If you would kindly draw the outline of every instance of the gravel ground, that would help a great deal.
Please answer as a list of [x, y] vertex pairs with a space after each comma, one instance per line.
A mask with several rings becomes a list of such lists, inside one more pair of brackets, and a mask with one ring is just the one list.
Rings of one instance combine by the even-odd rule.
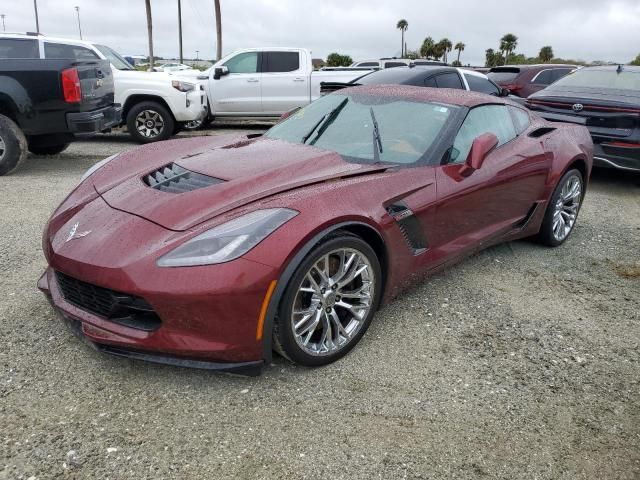
[[[259, 378], [235, 377], [129, 361], [100, 354], [84, 346], [64, 328], [34, 284], [46, 265], [40, 248], [41, 231], [49, 215], [92, 163], [110, 154], [133, 146], [126, 136], [116, 134], [74, 144], [59, 157], [30, 157], [20, 171], [0, 179], [0, 454], [0, 479], [89, 478], [371, 478], [638, 479], [640, 470], [640, 177], [611, 172], [596, 172], [575, 231], [563, 248], [549, 249], [524, 241], [494, 247], [412, 289], [380, 311], [360, 345], [343, 360], [322, 369], [298, 368], [278, 358]], [[247, 125], [217, 126], [209, 134], [226, 133]]]

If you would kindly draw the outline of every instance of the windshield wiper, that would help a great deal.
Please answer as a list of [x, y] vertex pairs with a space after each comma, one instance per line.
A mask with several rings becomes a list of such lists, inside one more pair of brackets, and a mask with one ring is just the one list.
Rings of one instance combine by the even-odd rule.
[[372, 107], [370, 107], [370, 112], [373, 124], [373, 129], [372, 133], [373, 137], [374, 159], [374, 163], [380, 163], [380, 154], [383, 153], [383, 149], [382, 142], [377, 121]]
[[315, 137], [309, 144], [314, 145], [319, 138], [335, 119], [343, 108], [348, 102], [348, 97], [346, 97], [333, 109], [321, 118], [319, 122], [315, 124], [309, 133], [303, 137], [303, 143], [306, 143], [307, 141], [316, 130], [317, 128], [317, 133]]

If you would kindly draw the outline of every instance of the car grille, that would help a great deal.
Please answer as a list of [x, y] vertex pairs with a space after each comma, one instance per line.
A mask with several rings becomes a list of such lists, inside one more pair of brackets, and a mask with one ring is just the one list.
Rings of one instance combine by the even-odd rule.
[[145, 176], [144, 181], [149, 187], [165, 192], [178, 194], [195, 190], [224, 182], [224, 180], [190, 171], [174, 163], [161, 167], [161, 168]]
[[149, 304], [142, 298], [108, 289], [84, 282], [59, 272], [56, 272], [57, 283], [65, 300], [79, 308], [98, 316], [129, 327], [149, 331], [157, 329], [160, 325], [160, 319]]

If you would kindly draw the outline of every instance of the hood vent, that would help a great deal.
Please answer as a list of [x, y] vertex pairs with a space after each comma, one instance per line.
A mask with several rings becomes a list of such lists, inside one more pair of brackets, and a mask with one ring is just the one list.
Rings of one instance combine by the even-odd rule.
[[188, 192], [224, 182], [224, 180], [190, 171], [174, 163], [161, 167], [161, 168], [143, 177], [143, 181], [150, 187], [165, 192], [178, 194]]

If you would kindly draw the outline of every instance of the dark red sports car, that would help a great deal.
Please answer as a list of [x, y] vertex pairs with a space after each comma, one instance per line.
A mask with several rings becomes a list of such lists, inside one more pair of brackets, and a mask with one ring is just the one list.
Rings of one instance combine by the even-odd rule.
[[499, 242], [534, 236], [551, 247], [564, 243], [575, 223], [592, 166], [592, 141], [584, 126], [550, 123], [501, 98], [456, 90], [404, 87], [376, 86], [347, 89], [322, 98], [283, 120], [264, 135], [202, 137], [156, 143], [115, 156], [96, 165], [55, 212], [45, 229], [43, 246], [49, 266], [38, 285], [77, 333], [100, 350], [113, 354], [171, 364], [254, 373], [270, 361], [273, 348], [294, 362], [310, 366], [323, 365], [344, 356], [363, 337], [377, 308], [409, 284], [480, 249]]

